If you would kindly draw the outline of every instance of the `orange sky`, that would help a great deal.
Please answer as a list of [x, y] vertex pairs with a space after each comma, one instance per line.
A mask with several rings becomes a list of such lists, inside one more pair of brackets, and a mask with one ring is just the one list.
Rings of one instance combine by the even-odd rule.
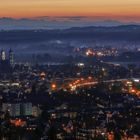
[[140, 19], [140, 0], [0, 0], [0, 17], [13, 17], [18, 18], [29, 17], [48, 16], [93, 16], [91, 17], [98, 16], [103, 16], [109, 18], [116, 19], [135, 20], [135, 21]]

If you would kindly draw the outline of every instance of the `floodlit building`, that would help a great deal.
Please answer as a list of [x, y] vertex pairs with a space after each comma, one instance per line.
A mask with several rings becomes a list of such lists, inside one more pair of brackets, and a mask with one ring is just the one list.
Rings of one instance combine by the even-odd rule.
[[10, 49], [9, 52], [9, 61], [11, 66], [15, 65], [14, 64], [14, 53], [12, 49]]
[[5, 73], [6, 73], [10, 72], [12, 68], [14, 65], [14, 53], [10, 48], [9, 52], [9, 56], [6, 56], [6, 52], [3, 50], [1, 51], [0, 56], [0, 72]]
[[1, 60], [4, 61], [6, 60], [6, 53], [3, 49], [1, 52]]

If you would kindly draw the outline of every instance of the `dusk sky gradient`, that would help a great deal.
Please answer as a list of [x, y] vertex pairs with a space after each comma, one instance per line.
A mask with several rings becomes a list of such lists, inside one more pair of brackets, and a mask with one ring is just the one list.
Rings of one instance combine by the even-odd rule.
[[108, 19], [116, 19], [130, 21], [139, 21], [140, 17], [140, 0], [0, 0], [0, 17], [4, 17], [23, 18], [37, 17], [44, 16], [56, 17], [59, 16], [81, 16], [94, 17], [96, 18], [101, 17], [105, 17]]

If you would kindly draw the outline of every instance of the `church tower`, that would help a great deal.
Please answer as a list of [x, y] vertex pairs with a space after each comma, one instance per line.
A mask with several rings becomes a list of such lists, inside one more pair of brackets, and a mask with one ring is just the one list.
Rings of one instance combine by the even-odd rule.
[[1, 52], [1, 60], [4, 61], [6, 60], [6, 53], [3, 49]]
[[10, 49], [9, 52], [9, 61], [11, 66], [15, 65], [14, 64], [14, 53], [12, 49]]

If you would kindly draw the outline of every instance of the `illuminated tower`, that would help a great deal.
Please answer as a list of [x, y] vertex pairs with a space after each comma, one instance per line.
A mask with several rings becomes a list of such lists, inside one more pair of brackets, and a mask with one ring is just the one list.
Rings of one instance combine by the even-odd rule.
[[11, 66], [15, 65], [14, 64], [14, 53], [11, 48], [9, 51], [9, 61]]
[[4, 61], [6, 60], [6, 53], [3, 49], [1, 52], [1, 60]]

